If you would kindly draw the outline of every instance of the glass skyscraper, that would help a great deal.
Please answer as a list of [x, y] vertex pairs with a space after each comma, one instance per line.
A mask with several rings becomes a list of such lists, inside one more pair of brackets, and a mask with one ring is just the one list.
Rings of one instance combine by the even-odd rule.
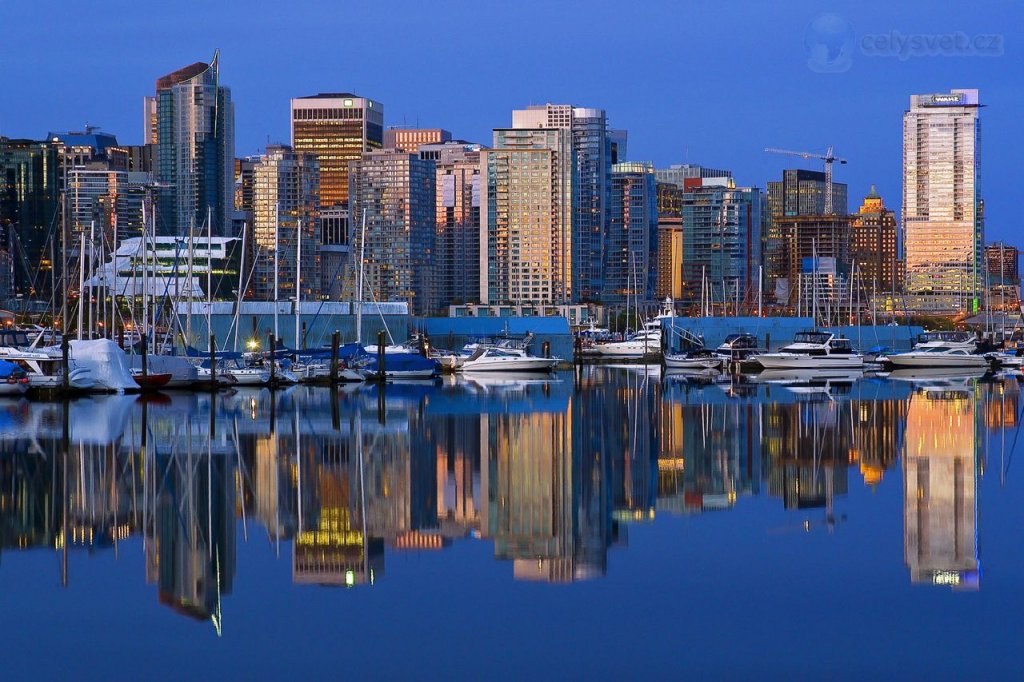
[[658, 271], [658, 222], [657, 185], [652, 164], [627, 162], [613, 165], [611, 175], [610, 212], [605, 246], [604, 287], [601, 299], [605, 305], [623, 305], [630, 299], [634, 302], [650, 301], [654, 298]]
[[911, 95], [911, 107], [903, 116], [903, 167], [904, 171], [902, 219], [904, 228], [905, 280], [910, 306], [922, 311], [939, 312], [972, 312], [978, 309], [984, 286], [982, 259], [984, 240], [983, 204], [978, 184], [979, 104], [978, 90], [956, 89], [947, 94]]
[[[157, 233], [169, 235], [185, 235], [193, 224], [197, 229], [205, 223], [208, 213], [212, 221], [214, 234], [225, 235], [230, 231], [234, 199], [234, 109], [229, 89], [221, 86], [219, 79], [219, 53], [208, 63], [197, 62], [158, 79], [156, 83], [155, 110], [156, 122], [155, 139], [157, 152], [156, 175], [160, 185]], [[153, 107], [148, 100], [147, 112]]]
[[[412, 314], [424, 315], [433, 312], [436, 304], [433, 276], [435, 238], [435, 164], [416, 155], [393, 150], [379, 150], [364, 153], [359, 161], [351, 163], [349, 171], [352, 233], [352, 248], [357, 260], [362, 257], [364, 289], [363, 301], [406, 301]], [[347, 289], [355, 294], [354, 285], [360, 264], [349, 271]], [[364, 246], [362, 223], [365, 214], [366, 225]]]

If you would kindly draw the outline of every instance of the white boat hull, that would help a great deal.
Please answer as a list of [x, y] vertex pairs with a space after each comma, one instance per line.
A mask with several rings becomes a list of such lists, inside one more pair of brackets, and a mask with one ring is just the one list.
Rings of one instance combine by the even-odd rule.
[[597, 345], [595, 349], [596, 354], [603, 357], [628, 358], [632, 358], [637, 359], [659, 354], [662, 351], [659, 345], [650, 343], [646, 344], [634, 342], [625, 341], [623, 342], [611, 342]]
[[863, 357], [857, 354], [829, 355], [819, 355], [815, 356], [792, 353], [770, 353], [752, 357], [765, 369], [858, 369], [863, 368]]
[[561, 360], [557, 358], [495, 358], [485, 357], [478, 360], [467, 360], [458, 370], [465, 373], [476, 372], [542, 372], [551, 371]]
[[704, 369], [718, 369], [724, 361], [720, 358], [688, 358], [682, 355], [673, 355], [669, 354], [664, 356], [664, 363], [667, 368], [676, 369], [693, 369], [697, 370]]
[[922, 368], [954, 368], [977, 369], [986, 369], [990, 366], [988, 359], [980, 355], [946, 355], [939, 353], [929, 352], [925, 353], [913, 353], [890, 355], [887, 360], [895, 367]]

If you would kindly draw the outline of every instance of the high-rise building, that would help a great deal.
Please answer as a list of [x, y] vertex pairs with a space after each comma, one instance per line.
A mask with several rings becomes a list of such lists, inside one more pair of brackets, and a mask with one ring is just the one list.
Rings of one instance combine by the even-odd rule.
[[317, 193], [319, 185], [319, 171], [316, 159], [312, 154], [297, 152], [284, 145], [270, 146], [255, 167], [253, 184], [254, 242], [257, 250], [251, 291], [256, 300], [296, 300], [298, 282], [300, 299], [307, 300], [321, 297], [320, 256], [320, 214]]
[[184, 235], [194, 226], [202, 226], [210, 215], [214, 234], [223, 235], [230, 231], [234, 197], [234, 109], [229, 89], [220, 85], [218, 53], [209, 64], [197, 62], [160, 78], [156, 82], [155, 108], [156, 114], [156, 177], [160, 185], [156, 232], [169, 235]]
[[612, 165], [610, 211], [605, 243], [604, 289], [600, 298], [605, 305], [624, 305], [630, 298], [633, 302], [653, 300], [657, 283], [658, 265], [658, 218], [657, 187], [653, 165], [645, 163], [625, 163]]
[[324, 209], [347, 205], [349, 197], [349, 167], [351, 162], [359, 160], [364, 152], [380, 149], [383, 143], [383, 128], [384, 112], [381, 103], [349, 93], [322, 93], [291, 100], [291, 143], [296, 152], [312, 152], [319, 161], [321, 176], [319, 196], [320, 206]]
[[686, 180], [720, 178], [732, 178], [732, 171], [714, 169], [698, 165], [684, 164], [674, 164], [665, 169], [656, 169], [655, 174], [658, 182], [671, 184], [683, 189]]
[[682, 275], [683, 297], [691, 301], [699, 300], [701, 291], [716, 305], [736, 306], [756, 300], [757, 270], [761, 260], [761, 218], [762, 202], [760, 188], [736, 187], [730, 179], [688, 179], [681, 200], [683, 247]]
[[444, 143], [420, 145], [419, 158], [433, 161], [436, 167], [435, 204], [436, 229], [434, 259], [438, 306], [444, 307], [478, 301], [480, 294], [480, 205], [481, 183], [480, 162], [482, 145], [457, 141], [449, 141]]
[[1018, 248], [1001, 242], [986, 245], [984, 251], [987, 286], [987, 301], [986, 306], [988, 310], [1019, 311], [1020, 297], [1019, 254]]
[[[413, 314], [428, 314], [436, 309], [433, 273], [436, 222], [435, 209], [435, 164], [416, 155], [392, 150], [379, 150], [362, 154], [361, 159], [350, 166], [350, 191], [353, 252], [362, 263], [351, 269], [347, 279], [350, 287], [362, 267], [363, 300], [392, 301], [406, 301]], [[362, 223], [365, 215], [365, 241]]]
[[873, 186], [857, 212], [853, 217], [852, 228], [852, 245], [853, 259], [858, 271], [857, 276], [859, 282], [868, 287], [868, 291], [893, 292], [899, 285], [897, 247], [897, 225], [894, 211], [885, 207], [881, 197]]
[[481, 192], [480, 269], [480, 298], [482, 303], [498, 304], [513, 303], [545, 304], [569, 302], [573, 294], [571, 192], [573, 174], [571, 137], [568, 128], [533, 128], [494, 129], [494, 148], [482, 152], [482, 171], [485, 175], [485, 191]]
[[660, 299], [667, 297], [677, 300], [682, 297], [682, 271], [683, 249], [682, 218], [682, 188], [674, 183], [658, 181], [656, 187], [658, 211], [658, 257], [656, 297]]
[[399, 150], [411, 153], [417, 153], [422, 145], [431, 145], [440, 144], [451, 140], [452, 136], [449, 131], [438, 128], [425, 129], [415, 128], [392, 127], [385, 130], [383, 134], [383, 148]]
[[835, 310], [842, 299], [850, 274], [852, 231], [852, 216], [838, 214], [778, 217], [772, 221], [782, 240], [782, 252], [787, 255], [776, 280], [775, 293], [777, 301], [806, 314], [816, 309], [824, 311], [829, 304]]
[[[784, 234], [780, 221], [784, 218], [825, 215], [827, 189], [825, 172], [800, 169], [788, 169], [783, 171], [783, 180], [767, 182], [767, 211], [763, 242], [765, 291], [773, 294], [777, 303], [786, 304], [791, 294], [795, 295], [795, 282], [787, 279], [791, 274], [794, 256], [787, 251], [792, 235]], [[848, 189], [847, 184], [832, 182], [833, 215], [844, 216], [848, 213]]]
[[602, 292], [603, 245], [606, 234], [612, 156], [624, 157], [626, 132], [619, 130], [610, 136], [605, 110], [601, 109], [545, 104], [512, 111], [512, 127], [518, 129], [560, 129], [568, 132], [571, 146], [571, 184], [565, 207], [571, 227], [570, 238], [567, 244], [570, 253], [571, 285], [567, 289], [567, 294], [573, 302], [598, 300]]
[[73, 234], [94, 232], [97, 245], [102, 235], [108, 250], [117, 241], [141, 235], [143, 225], [143, 205], [145, 197], [145, 186], [149, 178], [148, 174], [107, 169], [101, 162], [68, 169], [67, 200], [69, 229]]
[[60, 258], [60, 237], [61, 175], [58, 148], [51, 142], [0, 138], [0, 249], [5, 255], [0, 261], [5, 268], [4, 279], [10, 282], [15, 292], [27, 297], [34, 295], [45, 298], [52, 288], [53, 275], [51, 254], [56, 254], [59, 268]]
[[918, 310], [942, 313], [977, 310], [984, 285], [982, 258], [984, 239], [983, 205], [978, 184], [978, 158], [980, 131], [978, 90], [956, 89], [947, 94], [911, 95], [910, 109], [903, 116], [903, 219], [906, 286], [910, 306]]

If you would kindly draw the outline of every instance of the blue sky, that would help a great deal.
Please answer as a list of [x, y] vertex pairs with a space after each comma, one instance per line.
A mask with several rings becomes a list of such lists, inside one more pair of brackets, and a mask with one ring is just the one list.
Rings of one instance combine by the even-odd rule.
[[[1018, 120], [1024, 108], [1024, 61], [1017, 29], [1024, 24], [1024, 3], [992, 0], [944, 5], [926, 1], [885, 2], [607, 1], [425, 2], [236, 1], [155, 3], [118, 1], [33, 3], [0, 1], [0, 71], [4, 76], [0, 113], [0, 135], [41, 138], [49, 129], [80, 129], [86, 120], [118, 135], [123, 143], [141, 142], [143, 99], [158, 76], [222, 50], [222, 81], [231, 88], [236, 105], [236, 154], [256, 153], [269, 141], [288, 141], [288, 98], [323, 91], [352, 91], [384, 102], [387, 123], [445, 127], [461, 138], [489, 142], [491, 128], [509, 124], [511, 108], [548, 101], [606, 108], [613, 126], [630, 130], [629, 157], [662, 165], [687, 161], [732, 169], [740, 183], [762, 186], [793, 162], [761, 151], [767, 146], [823, 151], [830, 144], [851, 163], [837, 170], [837, 179], [850, 183], [851, 210], [874, 182], [889, 205], [899, 209], [901, 186], [901, 118], [910, 94], [976, 86], [983, 100], [982, 177], [989, 240], [1004, 238], [1023, 245], [1012, 210], [1022, 146]], [[933, 41], [913, 55], [868, 55], [875, 41], [914, 35]], [[939, 42], [945, 36], [982, 39], [992, 56], [971, 56]], [[838, 30], [839, 56], [832, 58], [809, 51], [830, 38]]]

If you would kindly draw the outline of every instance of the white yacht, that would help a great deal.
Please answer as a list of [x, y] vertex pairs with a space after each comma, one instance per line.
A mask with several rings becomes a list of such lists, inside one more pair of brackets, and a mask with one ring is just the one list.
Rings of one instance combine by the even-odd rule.
[[932, 345], [922, 349], [887, 356], [887, 361], [896, 368], [950, 368], [987, 369], [991, 361], [985, 356], [972, 353], [970, 349], [958, 346], [952, 346]]
[[779, 351], [752, 356], [764, 369], [859, 369], [863, 367], [863, 356], [854, 351], [850, 340], [827, 331], [806, 331], [796, 333], [793, 343], [783, 347]]
[[596, 355], [606, 357], [639, 359], [649, 356], [662, 354], [662, 321], [675, 317], [674, 305], [671, 298], [666, 298], [661, 311], [655, 318], [645, 323], [642, 329], [628, 338], [622, 341], [599, 343], [593, 349]]
[[975, 335], [969, 332], [957, 331], [929, 331], [918, 335], [914, 345], [914, 350], [927, 350], [935, 348], [963, 349], [973, 353], [977, 347], [977, 340]]
[[558, 358], [546, 358], [527, 355], [525, 351], [521, 350], [481, 347], [463, 361], [458, 371], [467, 373], [476, 372], [528, 372], [551, 371], [562, 360]]
[[[16, 364], [26, 371], [28, 379], [28, 387], [32, 389], [51, 390], [63, 387], [62, 357], [39, 351], [25, 350], [9, 347], [0, 347], [0, 358]], [[86, 391], [93, 388], [96, 383], [89, 368], [78, 366], [74, 360], [69, 360], [68, 386], [73, 389]]]

